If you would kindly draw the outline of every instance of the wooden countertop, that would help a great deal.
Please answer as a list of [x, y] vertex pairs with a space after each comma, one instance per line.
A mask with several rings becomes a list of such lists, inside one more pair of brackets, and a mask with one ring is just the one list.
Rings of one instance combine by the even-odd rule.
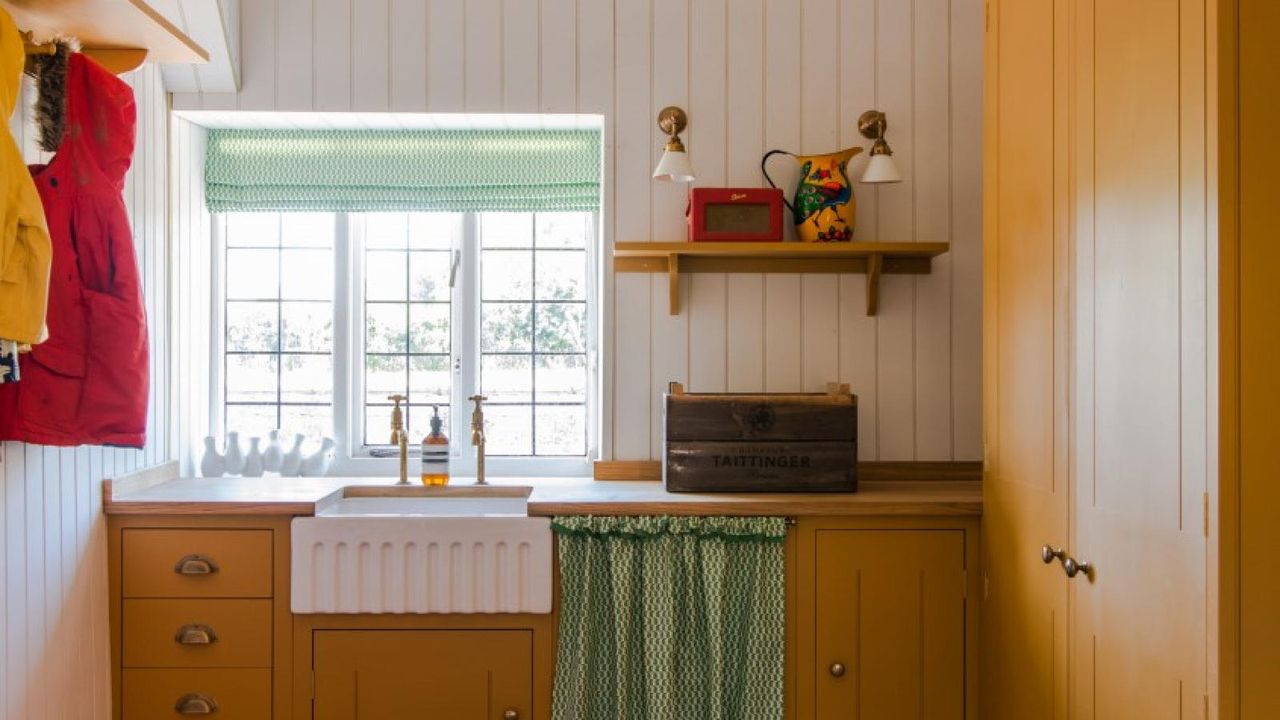
[[[530, 515], [739, 515], [809, 516], [870, 515], [913, 516], [975, 516], [982, 513], [981, 482], [967, 481], [864, 481], [855, 494], [692, 494], [667, 492], [661, 483], [649, 481], [599, 481], [589, 478], [494, 478], [492, 484], [533, 486], [528, 507]], [[387, 478], [175, 478], [176, 467], [168, 465], [127, 477], [104, 481], [104, 513], [116, 515], [314, 515], [316, 505], [349, 486], [389, 486]]]

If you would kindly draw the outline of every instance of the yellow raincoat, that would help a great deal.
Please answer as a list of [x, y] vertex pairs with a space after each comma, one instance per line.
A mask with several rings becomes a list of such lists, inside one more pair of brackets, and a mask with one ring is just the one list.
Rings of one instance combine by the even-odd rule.
[[[51, 257], [51, 246], [43, 207], [27, 167], [15, 142], [8, 133], [0, 132], [0, 270], [0, 338], [31, 344], [43, 341], [46, 335], [45, 324]], [[0, 109], [6, 119], [12, 116], [19, 99], [25, 56], [23, 41], [13, 19], [0, 7]]]

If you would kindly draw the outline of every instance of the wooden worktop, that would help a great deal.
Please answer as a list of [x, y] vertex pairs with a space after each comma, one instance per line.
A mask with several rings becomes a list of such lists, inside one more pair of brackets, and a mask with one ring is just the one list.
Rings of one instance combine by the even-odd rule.
[[[982, 505], [981, 483], [969, 481], [864, 481], [856, 494], [704, 494], [668, 493], [659, 481], [599, 481], [588, 478], [495, 478], [492, 484], [533, 486], [528, 507], [530, 515], [747, 515], [828, 516], [854, 515], [979, 516]], [[390, 484], [387, 478], [177, 478], [174, 464], [104, 482], [104, 513], [118, 515], [211, 515], [314, 515], [316, 506], [348, 486], [384, 486]]]

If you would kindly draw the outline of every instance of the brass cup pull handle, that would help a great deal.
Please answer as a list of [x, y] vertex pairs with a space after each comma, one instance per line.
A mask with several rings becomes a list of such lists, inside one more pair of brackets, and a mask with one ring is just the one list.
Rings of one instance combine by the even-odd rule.
[[218, 572], [219, 568], [212, 558], [198, 554], [190, 554], [181, 558], [175, 565], [174, 569], [177, 574], [192, 576], [195, 575], [209, 575]]
[[217, 636], [213, 629], [209, 626], [201, 624], [187, 624], [179, 628], [175, 635], [175, 641], [180, 644], [189, 646], [198, 645], [209, 645], [217, 641]]
[[198, 693], [189, 693], [179, 698], [174, 707], [176, 712], [183, 715], [210, 715], [218, 712], [218, 706], [214, 698]]
[[515, 709], [508, 709], [504, 711], [502, 716], [503, 720], [519, 720], [519, 712]]
[[1081, 562], [1072, 557], [1067, 557], [1063, 562], [1063, 568], [1065, 573], [1068, 578], [1075, 578], [1078, 574], [1082, 573], [1087, 577], [1091, 574], [1092, 566], [1089, 562]]
[[843, 677], [846, 673], [846, 667], [843, 663], [835, 662], [830, 665], [829, 670], [830, 676], [838, 678]]
[[1044, 564], [1052, 564], [1054, 560], [1065, 561], [1067, 556], [1063, 549], [1056, 549], [1045, 543], [1041, 549], [1041, 558]]

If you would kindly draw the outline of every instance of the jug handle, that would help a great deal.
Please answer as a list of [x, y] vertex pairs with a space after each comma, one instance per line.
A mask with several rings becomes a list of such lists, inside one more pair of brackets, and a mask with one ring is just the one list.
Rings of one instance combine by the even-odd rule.
[[[776, 154], [788, 155], [794, 157], [794, 154], [781, 150], [771, 150], [762, 157], [761, 164], [762, 173], [769, 184], [773, 189], [778, 189], [777, 185], [773, 182], [767, 171], [766, 166], [767, 160], [772, 156]], [[794, 209], [790, 202], [786, 200], [784, 192], [782, 201], [789, 211], [794, 214]]]

